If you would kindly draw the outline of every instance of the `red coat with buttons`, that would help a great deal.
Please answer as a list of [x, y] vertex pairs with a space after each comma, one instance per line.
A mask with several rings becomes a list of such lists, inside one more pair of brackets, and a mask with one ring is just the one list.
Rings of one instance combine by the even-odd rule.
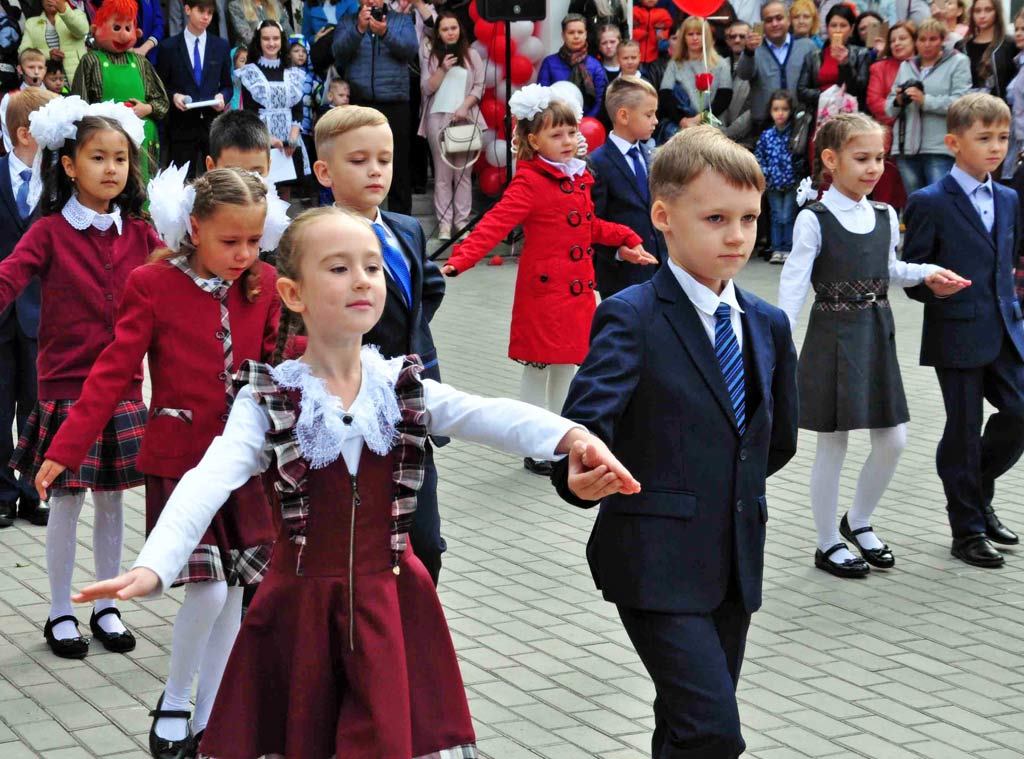
[[[148, 356], [152, 395], [143, 443], [136, 464], [140, 473], [177, 479], [198, 463], [215, 436], [222, 432], [229, 412], [226, 393], [224, 336], [219, 300], [196, 285], [188, 275], [164, 260], [137, 268], [128, 278], [116, 325], [114, 342], [99, 355], [72, 410], [48, 449], [46, 457], [75, 470], [113, 412], [144, 356]], [[258, 263], [261, 293], [252, 304], [246, 299], [241, 282], [228, 289], [227, 301], [234, 371], [246, 360], [269, 361], [273, 355], [281, 306], [275, 290], [276, 273], [271, 265]], [[158, 413], [158, 409], [186, 413]]]
[[590, 193], [594, 180], [588, 171], [570, 181], [560, 170], [540, 159], [519, 162], [514, 177], [501, 199], [485, 216], [466, 239], [457, 246], [447, 263], [460, 272], [471, 267], [485, 256], [519, 223], [523, 226], [525, 241], [519, 263], [510, 333], [509, 357], [519, 361], [548, 364], [581, 364], [588, 350], [591, 324], [596, 307], [592, 244], [596, 243], [614, 248], [624, 245], [635, 247], [643, 242], [629, 227], [597, 219]]

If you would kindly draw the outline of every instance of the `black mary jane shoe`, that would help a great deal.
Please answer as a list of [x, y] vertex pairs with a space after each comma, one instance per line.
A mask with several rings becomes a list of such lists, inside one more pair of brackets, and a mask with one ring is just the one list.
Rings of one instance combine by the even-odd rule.
[[1001, 523], [993, 507], [990, 505], [984, 508], [984, 519], [986, 527], [985, 533], [987, 538], [992, 542], [1004, 545], [1016, 545], [1020, 542], [1018, 535]]
[[148, 713], [154, 719], [149, 733], [149, 751], [153, 759], [186, 759], [195, 744], [190, 723], [186, 727], [186, 737], [180, 740], [168, 740], [159, 737], [155, 731], [157, 720], [161, 718], [179, 718], [189, 720], [191, 716], [191, 712], [184, 710], [162, 710], [164, 694], [161, 694], [155, 709]]
[[14, 522], [17, 510], [17, 502], [13, 500], [0, 500], [0, 528], [6, 528], [11, 526]]
[[539, 460], [528, 457], [524, 458], [524, 467], [526, 470], [539, 475], [550, 477], [552, 470], [552, 462], [543, 460]]
[[131, 632], [127, 630], [121, 633], [107, 633], [98, 623], [103, 616], [111, 614], [115, 615], [120, 619], [121, 615], [118, 609], [114, 607], [109, 607], [97, 613], [94, 609], [90, 618], [90, 628], [94, 638], [100, 642], [106, 650], [116, 653], [124, 653], [134, 650], [136, 646], [136, 640]]
[[895, 565], [895, 560], [890, 548], [884, 543], [882, 548], [872, 549], [863, 548], [856, 536], [873, 531], [872, 526], [851, 530], [845, 513], [840, 524], [840, 532], [842, 536], [856, 545], [861, 555], [866, 562], [874, 567], [885, 569], [891, 568]]
[[68, 639], [59, 639], [54, 637], [52, 628], [63, 621], [72, 621], [77, 628], [79, 624], [76, 618], [72, 615], [64, 615], [52, 620], [48, 618], [44, 626], [44, 637], [52, 652], [60, 658], [73, 659], [82, 659], [87, 656], [89, 648], [89, 640], [81, 636]]
[[816, 567], [841, 578], [859, 578], [866, 577], [870, 571], [870, 566], [862, 559], [854, 557], [841, 563], [834, 563], [830, 558], [833, 553], [848, 547], [843, 543], [837, 543], [824, 552], [819, 549], [816, 550], [814, 559]]

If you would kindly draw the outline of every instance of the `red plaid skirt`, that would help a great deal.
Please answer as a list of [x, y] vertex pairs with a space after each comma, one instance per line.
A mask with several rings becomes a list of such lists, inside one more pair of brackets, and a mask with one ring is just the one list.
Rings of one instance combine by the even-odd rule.
[[[52, 484], [54, 490], [72, 491], [86, 489], [98, 491], [119, 491], [139, 486], [144, 480], [135, 467], [147, 419], [146, 405], [140, 400], [122, 400], [116, 407], [114, 414], [88, 452], [77, 472], [66, 469]], [[39, 400], [30, 416], [9, 464], [32, 481], [45, 460], [49, 445], [68, 415], [75, 400]]]

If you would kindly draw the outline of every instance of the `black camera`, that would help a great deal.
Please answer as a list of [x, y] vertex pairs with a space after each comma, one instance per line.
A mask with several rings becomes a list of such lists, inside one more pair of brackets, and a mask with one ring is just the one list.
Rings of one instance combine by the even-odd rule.
[[371, 9], [371, 16], [374, 20], [379, 22], [384, 20], [386, 18], [388, 10], [386, 5], [380, 5], [382, 6], [375, 7]]
[[910, 88], [918, 88], [923, 94], [924, 90], [924, 83], [919, 80], [907, 80], [896, 86], [896, 104], [902, 106], [906, 104], [909, 99], [906, 95], [906, 90]]

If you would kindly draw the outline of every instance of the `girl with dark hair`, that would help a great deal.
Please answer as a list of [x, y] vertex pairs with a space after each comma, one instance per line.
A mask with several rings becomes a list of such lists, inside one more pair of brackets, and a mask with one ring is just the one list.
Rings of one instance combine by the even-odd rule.
[[982, 91], [1005, 99], [1006, 89], [1016, 73], [1015, 57], [1017, 50], [1013, 40], [1006, 35], [1006, 25], [1001, 4], [992, 0], [975, 0], [970, 10], [968, 34], [956, 47], [967, 55], [971, 62], [972, 91]]

